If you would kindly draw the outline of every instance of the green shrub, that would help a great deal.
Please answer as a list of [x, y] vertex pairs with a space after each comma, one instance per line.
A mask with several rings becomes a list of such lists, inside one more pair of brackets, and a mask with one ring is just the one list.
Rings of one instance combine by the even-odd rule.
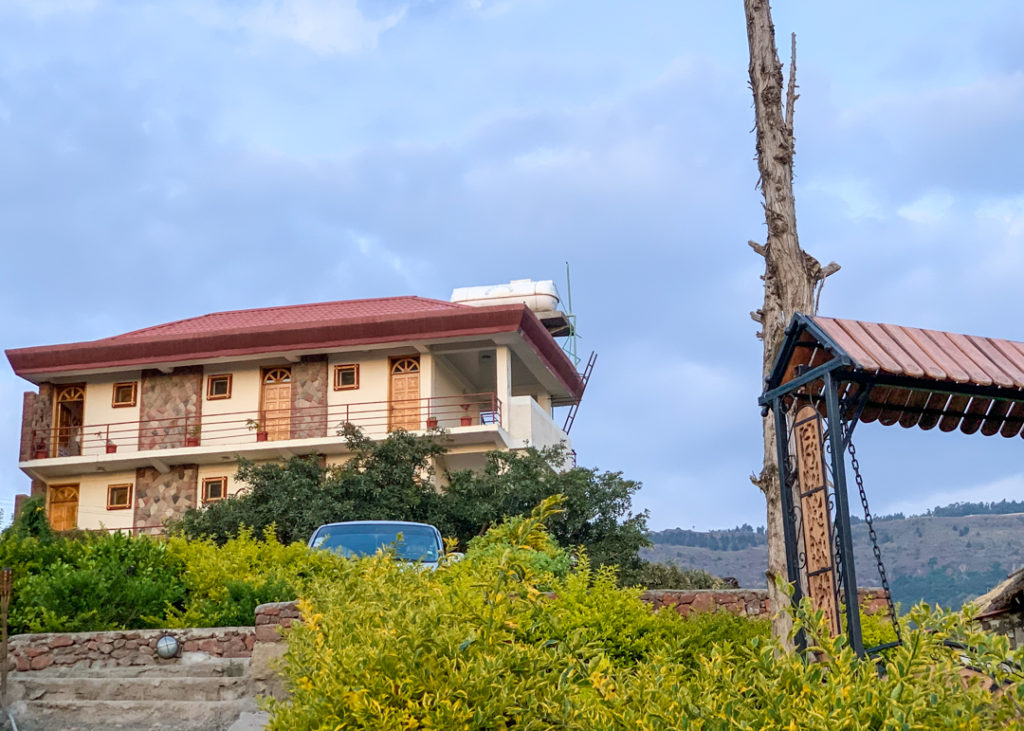
[[260, 603], [296, 599], [314, 578], [328, 580], [345, 560], [325, 551], [311, 551], [299, 543], [286, 546], [277, 541], [271, 526], [259, 540], [247, 529], [220, 548], [211, 540], [189, 541], [180, 536], [171, 538], [78, 532], [58, 534], [48, 530], [29, 529], [17, 523], [0, 536], [0, 565], [13, 567], [13, 586], [10, 622], [11, 632], [91, 631], [155, 627], [225, 626], [252, 625], [255, 607]]
[[995, 696], [976, 679], [963, 677], [961, 660], [941, 642], [956, 638], [971, 646], [970, 663], [999, 684], [1009, 680], [1008, 667], [999, 663], [1009, 652], [1005, 639], [970, 634], [961, 617], [915, 609], [905, 646], [890, 652], [881, 677], [875, 664], [858, 659], [842, 639], [828, 639], [824, 621], [805, 604], [796, 615], [796, 628], [806, 628], [812, 649], [806, 656], [785, 653], [768, 635], [764, 624], [729, 615], [696, 615], [688, 620], [671, 611], [653, 612], [637, 598], [639, 589], [619, 589], [611, 569], [591, 570], [585, 555], [577, 570], [562, 578], [523, 556], [540, 542], [537, 515], [505, 528], [503, 539], [481, 541], [461, 562], [430, 572], [410, 570], [382, 556], [344, 563], [330, 581], [314, 581], [303, 607], [307, 622], [290, 630], [285, 660], [291, 698], [271, 704], [271, 729], [294, 731], [343, 728], [578, 729], [861, 729], [993, 728], [1018, 723], [1024, 694], [1019, 685], [1007, 685]]
[[648, 589], [675, 589], [686, 590], [731, 588], [723, 580], [701, 569], [684, 569], [674, 564], [643, 561], [635, 569], [621, 572], [620, 581], [623, 585], [638, 585]]
[[295, 599], [303, 593], [313, 579], [330, 580], [347, 561], [328, 551], [313, 551], [299, 543], [284, 545], [276, 539], [273, 526], [268, 526], [261, 539], [254, 537], [251, 530], [245, 529], [219, 547], [212, 539], [189, 540], [181, 536], [173, 536], [168, 541], [168, 553], [179, 564], [186, 593], [180, 609], [169, 608], [167, 626], [178, 627], [252, 625], [254, 609], [260, 603]]
[[[860, 608], [860, 618], [863, 648], [869, 649], [897, 640], [890, 615], [886, 612], [867, 614]], [[843, 624], [845, 628], [845, 613]]]
[[167, 608], [182, 601], [185, 589], [177, 567], [169, 557], [162, 541], [147, 537], [133, 538], [118, 534], [84, 534], [47, 540], [6, 536], [0, 543], [0, 552], [6, 558], [20, 555], [29, 560], [19, 566], [21, 576], [15, 575], [10, 626], [14, 632], [94, 631], [161, 626]]
[[26, 538], [30, 537], [42, 540], [50, 540], [54, 538], [55, 534], [50, 525], [46, 512], [46, 495], [37, 495], [28, 499], [23, 503], [20, 511], [4, 534], [19, 538]]

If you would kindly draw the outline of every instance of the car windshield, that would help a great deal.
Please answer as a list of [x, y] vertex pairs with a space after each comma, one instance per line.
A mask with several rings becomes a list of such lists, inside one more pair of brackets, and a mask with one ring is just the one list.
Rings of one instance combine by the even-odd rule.
[[355, 557], [373, 555], [379, 548], [394, 546], [397, 559], [408, 561], [436, 562], [438, 558], [438, 547], [434, 530], [429, 526], [394, 524], [360, 524], [323, 526], [319, 531], [313, 543], [314, 548], [330, 550], [346, 557]]

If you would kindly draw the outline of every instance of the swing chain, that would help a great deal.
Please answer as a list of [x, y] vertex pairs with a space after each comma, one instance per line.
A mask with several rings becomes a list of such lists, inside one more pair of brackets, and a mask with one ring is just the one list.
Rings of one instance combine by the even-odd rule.
[[868, 502], [861, 475], [854, 445], [850, 440], [848, 447], [851, 463], [863, 508], [872, 548], [894, 631], [898, 643], [902, 644], [901, 632], [885, 568], [883, 562], [876, 532], [873, 526], [873, 518], [869, 508]]

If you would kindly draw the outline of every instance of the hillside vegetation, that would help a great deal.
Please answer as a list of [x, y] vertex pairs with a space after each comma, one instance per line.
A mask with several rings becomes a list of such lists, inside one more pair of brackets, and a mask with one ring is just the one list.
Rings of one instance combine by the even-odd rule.
[[[927, 515], [911, 517], [882, 516], [874, 521], [880, 547], [895, 599], [906, 609], [922, 600], [954, 608], [986, 591], [1024, 563], [1024, 514], [1019, 514], [1022, 503], [1004, 501], [1000, 503], [964, 503], [932, 509]], [[762, 587], [768, 558], [763, 530], [743, 526], [730, 531], [699, 532], [676, 529], [651, 533], [652, 547], [640, 553], [649, 560], [672, 563], [685, 568], [701, 569], [717, 576], [735, 577], [743, 587]], [[858, 581], [861, 586], [878, 586], [879, 580], [865, 524], [860, 520], [852, 526]], [[988, 514], [963, 514], [971, 510]]]

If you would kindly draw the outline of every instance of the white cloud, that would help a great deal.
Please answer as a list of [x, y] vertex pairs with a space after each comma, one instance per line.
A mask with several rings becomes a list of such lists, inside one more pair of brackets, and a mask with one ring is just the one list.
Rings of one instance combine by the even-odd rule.
[[914, 223], [928, 225], [938, 224], [945, 220], [954, 203], [953, 197], [945, 190], [928, 192], [911, 203], [898, 208], [897, 212], [900, 216]]
[[1004, 230], [1006, 236], [1016, 238], [1024, 237], [1024, 195], [1006, 198], [992, 199], [984, 202], [978, 206], [977, 217], [982, 220], [995, 224]]
[[883, 207], [872, 187], [872, 181], [866, 178], [846, 177], [842, 176], [837, 178], [821, 177], [812, 180], [803, 188], [809, 192], [820, 192], [826, 195], [839, 199], [845, 208], [846, 217], [854, 219], [863, 218], [871, 218], [880, 219], [884, 218]]
[[38, 18], [69, 14], [84, 14], [92, 12], [100, 5], [99, 0], [3, 0], [0, 4], [0, 10], [17, 11], [25, 12]]
[[258, 39], [284, 39], [303, 46], [320, 55], [350, 54], [374, 49], [381, 34], [396, 26], [406, 14], [404, 7], [391, 14], [376, 20], [369, 19], [360, 11], [356, 0], [266, 0], [254, 8], [241, 12], [234, 12], [200, 3], [191, 8], [191, 15], [202, 23], [216, 27], [242, 29]]
[[523, 170], [549, 170], [561, 168], [578, 168], [592, 161], [590, 151], [569, 147], [559, 148], [545, 148], [536, 149], [513, 158], [513, 166]]

